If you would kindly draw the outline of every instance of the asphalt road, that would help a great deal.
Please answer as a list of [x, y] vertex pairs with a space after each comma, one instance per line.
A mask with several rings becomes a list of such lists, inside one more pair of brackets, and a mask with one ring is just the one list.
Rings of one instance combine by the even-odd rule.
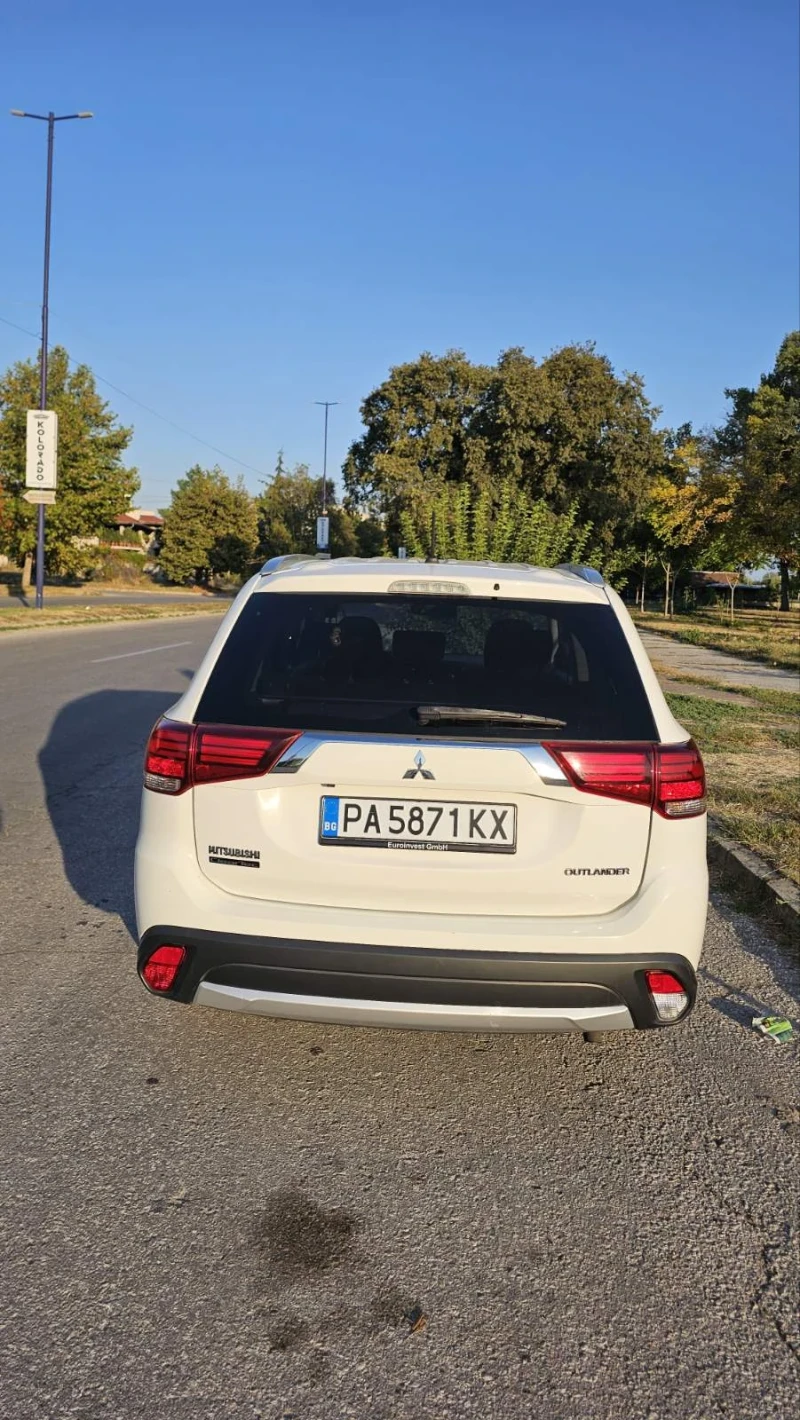
[[[578, 1037], [469, 1037], [324, 1028], [191, 1009], [149, 999], [135, 979], [130, 884], [142, 747], [150, 725], [185, 683], [214, 628], [200, 619], [6, 636], [0, 645], [0, 918], [2, 967], [0, 1416], [12, 1420], [428, 1420], [523, 1420], [744, 1420], [797, 1413], [800, 1402], [797, 1201], [800, 1192], [798, 1046], [777, 1046], [752, 1032], [749, 1018], [768, 1009], [798, 1015], [796, 969], [762, 929], [719, 897], [711, 914], [699, 1006], [688, 1027], [587, 1046]], [[428, 1320], [411, 1330], [414, 1307]]]

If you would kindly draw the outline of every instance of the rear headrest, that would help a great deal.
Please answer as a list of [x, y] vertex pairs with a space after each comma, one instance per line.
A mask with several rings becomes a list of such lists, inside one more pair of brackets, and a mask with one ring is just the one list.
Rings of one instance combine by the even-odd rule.
[[443, 660], [446, 640], [444, 632], [425, 630], [411, 630], [405, 629], [395, 631], [392, 642], [392, 653], [395, 660], [405, 666], [417, 669], [425, 669], [437, 665]]
[[362, 616], [345, 616], [339, 624], [341, 636], [341, 645], [343, 649], [361, 655], [380, 655], [384, 649], [380, 628], [373, 618]]
[[484, 665], [487, 671], [504, 674], [521, 673], [528, 669], [541, 669], [549, 663], [552, 653], [552, 639], [548, 630], [535, 628], [523, 620], [508, 618], [493, 623], [487, 634], [484, 649]]

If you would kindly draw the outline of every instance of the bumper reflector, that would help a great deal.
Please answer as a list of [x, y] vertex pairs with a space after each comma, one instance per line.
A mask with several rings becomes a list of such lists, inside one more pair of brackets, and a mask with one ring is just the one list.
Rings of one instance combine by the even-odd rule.
[[179, 971], [187, 955], [185, 946], [162, 945], [155, 950], [142, 969], [142, 976], [146, 984], [153, 992], [160, 993], [168, 992], [172, 987]]
[[644, 972], [647, 986], [657, 1014], [661, 1021], [675, 1021], [684, 1013], [689, 1003], [689, 997], [679, 979], [669, 972], [652, 970]]

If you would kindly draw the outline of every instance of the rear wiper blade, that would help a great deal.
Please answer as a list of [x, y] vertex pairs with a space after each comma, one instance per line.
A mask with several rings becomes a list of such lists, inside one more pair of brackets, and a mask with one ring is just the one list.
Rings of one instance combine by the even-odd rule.
[[419, 723], [424, 725], [444, 723], [494, 723], [564, 728], [567, 724], [563, 720], [523, 712], [475, 707], [469, 707], [438, 705], [422, 705], [417, 707], [415, 713]]

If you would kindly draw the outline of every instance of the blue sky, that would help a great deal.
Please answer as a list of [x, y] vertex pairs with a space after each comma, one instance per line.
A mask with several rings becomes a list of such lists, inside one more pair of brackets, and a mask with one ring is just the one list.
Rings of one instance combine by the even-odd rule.
[[[35, 6], [5, 7], [0, 44], [1, 110], [95, 110], [94, 122], [62, 124], [57, 132], [50, 335], [122, 390], [248, 465], [219, 456], [101, 384], [121, 419], [136, 426], [131, 458], [141, 469], [143, 505], [163, 505], [177, 477], [193, 462], [218, 462], [255, 490], [282, 447], [289, 462], [321, 463], [322, 415], [314, 400], [332, 399], [330, 463], [335, 470], [360, 428], [359, 403], [395, 363], [455, 346], [485, 362], [513, 344], [538, 357], [564, 342], [593, 339], [619, 369], [639, 370], [666, 423], [719, 421], [725, 410], [723, 387], [755, 382], [798, 317], [798, 26], [796, 0], [391, 0], [226, 0], [140, 0], [125, 7], [96, 0], [42, 0]], [[0, 115], [4, 218], [0, 226], [0, 318], [36, 332], [39, 322], [45, 128]], [[0, 322], [0, 368], [36, 352], [37, 341]]]

